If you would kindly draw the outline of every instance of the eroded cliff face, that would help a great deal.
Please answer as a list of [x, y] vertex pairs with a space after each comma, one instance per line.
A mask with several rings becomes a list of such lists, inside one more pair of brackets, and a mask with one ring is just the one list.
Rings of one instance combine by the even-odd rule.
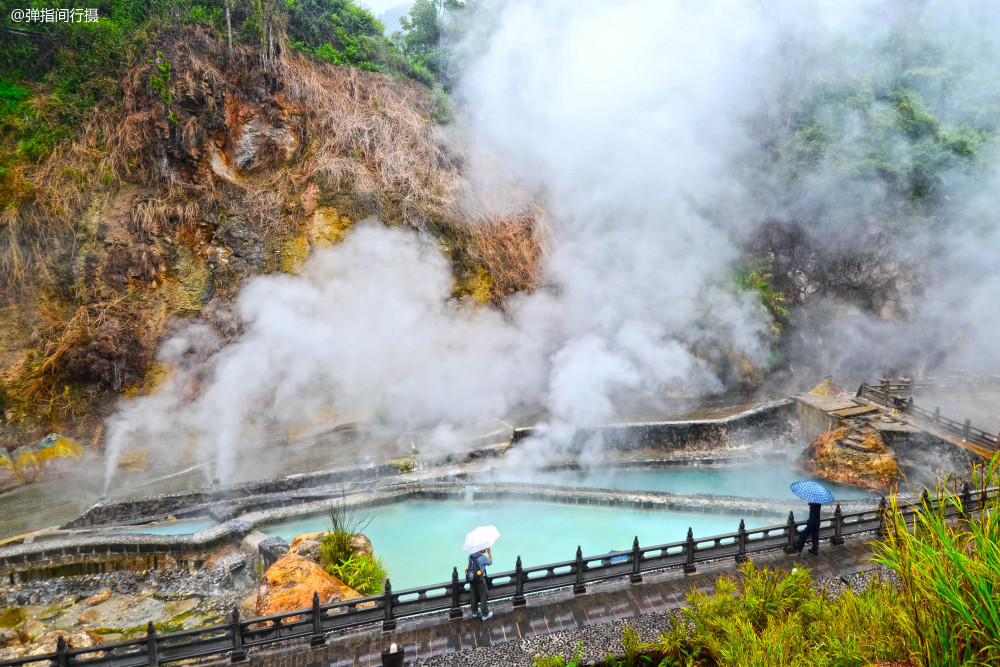
[[4, 277], [0, 310], [0, 443], [8, 448], [31, 442], [54, 429], [99, 447], [102, 420], [116, 397], [151, 391], [169, 370], [153, 360], [157, 343], [178, 318], [199, 318], [215, 332], [221, 344], [239, 334], [240, 324], [228, 305], [248, 276], [278, 271], [293, 272], [315, 248], [340, 242], [358, 219], [376, 215], [387, 225], [412, 227], [436, 236], [454, 264], [454, 296], [499, 304], [510, 294], [535, 287], [545, 235], [538, 208], [529, 201], [512, 202], [499, 214], [481, 207], [461, 170], [462, 156], [448, 147], [434, 119], [442, 113], [439, 100], [419, 85], [353, 69], [324, 65], [282, 50], [267, 59], [243, 46], [230, 53], [217, 38], [198, 26], [171, 29], [155, 38], [147, 63], [130, 71], [121, 83], [121, 116], [92, 118], [73, 145], [63, 146], [25, 177], [30, 187], [16, 199], [5, 220], [23, 232], [26, 269]]

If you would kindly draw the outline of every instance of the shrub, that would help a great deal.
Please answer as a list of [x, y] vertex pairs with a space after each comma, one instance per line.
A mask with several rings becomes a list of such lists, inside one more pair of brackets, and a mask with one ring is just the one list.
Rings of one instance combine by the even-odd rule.
[[384, 589], [387, 571], [381, 558], [365, 554], [353, 554], [340, 563], [327, 566], [327, 572], [335, 576], [350, 587], [366, 596], [381, 593]]
[[344, 563], [352, 556], [351, 541], [351, 536], [364, 531], [371, 521], [370, 517], [362, 513], [353, 505], [347, 505], [342, 498], [341, 501], [330, 505], [328, 512], [331, 526], [330, 530], [322, 540], [320, 555], [322, 565], [328, 569], [332, 566], [338, 566]]

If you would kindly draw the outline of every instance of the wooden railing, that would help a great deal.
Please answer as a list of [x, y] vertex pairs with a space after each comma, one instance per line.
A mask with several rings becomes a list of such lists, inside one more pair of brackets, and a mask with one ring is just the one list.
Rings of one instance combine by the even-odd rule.
[[877, 385], [873, 384], [868, 386], [888, 389], [891, 393], [908, 396], [916, 394], [937, 393], [976, 390], [1000, 387], [1000, 375], [957, 375], [949, 380], [940, 380], [930, 377], [918, 382], [914, 382], [909, 378], [899, 378], [895, 380], [888, 378], [880, 378]]
[[[395, 592], [387, 580], [383, 594], [322, 605], [315, 593], [312, 607], [259, 618], [241, 619], [237, 608], [227, 623], [204, 628], [159, 634], [151, 622], [144, 637], [86, 648], [68, 648], [61, 637], [56, 653], [1, 661], [0, 667], [16, 667], [48, 661], [52, 666], [87, 665], [113, 667], [154, 667], [173, 662], [229, 653], [233, 662], [245, 661], [249, 649], [299, 639], [308, 639], [313, 647], [325, 644], [325, 633], [379, 623], [385, 633], [395, 629], [398, 619], [447, 610], [453, 619], [462, 618], [462, 606], [469, 603], [468, 586], [454, 567], [450, 581]], [[630, 550], [584, 557], [579, 546], [573, 559], [539, 566], [523, 567], [519, 556], [513, 570], [488, 576], [491, 600], [511, 599], [515, 607], [525, 605], [528, 594], [572, 587], [575, 594], [586, 594], [588, 584], [606, 580], [628, 577], [633, 584], [641, 582], [645, 573], [675, 568], [694, 573], [699, 563], [728, 558], [741, 562], [756, 554], [782, 549], [791, 554], [796, 548], [798, 528], [806, 522], [796, 520], [790, 511], [787, 523], [748, 530], [742, 520], [736, 533], [696, 538], [690, 528], [685, 541], [644, 547], [635, 539]], [[847, 536], [885, 532], [886, 500], [882, 498], [880, 507], [844, 515], [839, 506], [821, 524], [819, 537], [841, 545]], [[960, 507], [946, 506], [945, 511], [949, 517], [976, 511], [1000, 492], [998, 488], [972, 493], [967, 484], [959, 495]], [[908, 505], [900, 509], [911, 525], [916, 506]], [[922, 501], [935, 508], [939, 501], [926, 496]]]
[[906, 397], [898, 392], [895, 385], [885, 382], [879, 385], [869, 385], [866, 381], [858, 389], [857, 396], [903, 412], [913, 420], [955, 436], [965, 442], [993, 452], [998, 451], [998, 438], [1000, 434], [987, 432], [972, 425], [970, 418], [960, 422], [942, 416], [939, 407], [932, 412], [914, 405], [912, 396]]

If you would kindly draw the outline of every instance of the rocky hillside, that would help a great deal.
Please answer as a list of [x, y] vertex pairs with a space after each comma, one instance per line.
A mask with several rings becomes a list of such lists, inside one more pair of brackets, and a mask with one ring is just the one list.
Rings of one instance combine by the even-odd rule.
[[157, 342], [178, 318], [200, 318], [226, 340], [238, 333], [239, 325], [228, 304], [249, 275], [294, 271], [314, 249], [339, 242], [357, 221], [375, 215], [389, 226], [406, 226], [436, 238], [453, 263], [455, 297], [499, 304], [511, 293], [534, 287], [544, 238], [538, 210], [531, 202], [512, 203], [503, 216], [486, 212], [462, 175], [462, 156], [448, 145], [438, 122], [448, 115], [447, 100], [418, 83], [352, 67], [330, 65], [290, 49], [279, 39], [268, 49], [237, 43], [230, 50], [219, 32], [196, 24], [167, 26], [150, 41], [144, 59], [120, 78], [120, 113], [92, 113], [71, 140], [60, 142], [44, 161], [23, 165], [4, 182], [3, 251], [0, 290], [0, 442], [9, 449], [56, 430], [96, 445], [100, 442], [101, 422], [117, 396], [150, 392], [167, 371], [153, 359]]

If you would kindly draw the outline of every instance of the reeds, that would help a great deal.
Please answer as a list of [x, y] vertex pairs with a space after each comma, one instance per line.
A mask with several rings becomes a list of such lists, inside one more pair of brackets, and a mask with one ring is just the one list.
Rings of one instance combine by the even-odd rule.
[[914, 661], [929, 666], [1000, 664], [1000, 496], [985, 491], [998, 484], [998, 460], [995, 456], [985, 465], [973, 469], [974, 499], [979, 510], [965, 511], [961, 497], [942, 484], [937, 489], [933, 500], [924, 495], [911, 513], [899, 507], [895, 493], [890, 497], [885, 539], [875, 545], [875, 562], [882, 563], [898, 574], [902, 581], [903, 602], [898, 611]]

